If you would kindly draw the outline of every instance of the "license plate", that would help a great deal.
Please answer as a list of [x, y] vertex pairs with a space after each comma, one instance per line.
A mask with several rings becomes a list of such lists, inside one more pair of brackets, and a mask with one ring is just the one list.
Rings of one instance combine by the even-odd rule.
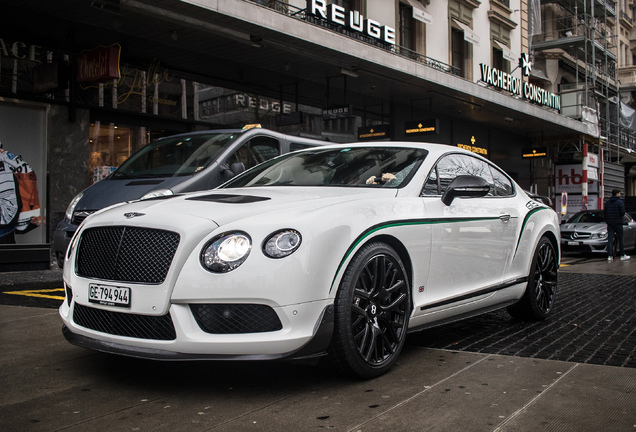
[[122, 287], [93, 284], [89, 284], [89, 302], [110, 306], [129, 307], [130, 305], [130, 287]]
[[580, 243], [576, 241], [569, 241], [567, 244], [570, 246], [578, 246]]

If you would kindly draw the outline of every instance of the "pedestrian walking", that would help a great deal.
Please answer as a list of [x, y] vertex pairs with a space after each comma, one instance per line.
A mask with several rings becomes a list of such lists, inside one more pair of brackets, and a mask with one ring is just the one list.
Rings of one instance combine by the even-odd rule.
[[627, 260], [631, 257], [626, 255], [624, 250], [623, 227], [623, 220], [625, 213], [625, 206], [621, 199], [621, 191], [618, 189], [612, 189], [612, 197], [606, 202], [604, 210], [604, 215], [608, 233], [608, 261], [612, 261], [614, 258], [613, 254], [614, 238], [618, 241], [620, 258], [622, 260]]

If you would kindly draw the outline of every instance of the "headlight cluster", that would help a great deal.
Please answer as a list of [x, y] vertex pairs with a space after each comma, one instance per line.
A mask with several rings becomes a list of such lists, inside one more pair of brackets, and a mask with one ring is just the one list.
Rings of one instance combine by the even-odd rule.
[[605, 239], [609, 236], [608, 235], [607, 231], [603, 231], [599, 233], [592, 233], [590, 237], [590, 238], [594, 239], [595, 238], [601, 239]]
[[282, 258], [291, 254], [300, 246], [301, 240], [300, 233], [292, 229], [288, 229], [272, 234], [266, 241], [263, 246], [263, 250], [266, 255], [272, 258]]
[[[225, 273], [233, 270], [240, 266], [248, 257], [252, 248], [252, 241], [249, 235], [243, 232], [237, 231], [222, 234], [215, 237], [206, 244], [201, 253], [201, 262], [204, 267], [209, 270], [216, 273]], [[290, 255], [297, 250], [301, 242], [301, 236], [299, 232], [291, 229], [286, 229], [274, 233], [267, 238], [262, 247], [263, 253], [270, 258], [282, 258]]]
[[235, 232], [220, 235], [211, 240], [204, 248], [202, 252], [201, 259], [203, 266], [212, 271], [218, 273], [223, 273], [231, 271], [241, 265], [247, 258], [251, 250], [251, 239], [247, 234], [240, 232]]

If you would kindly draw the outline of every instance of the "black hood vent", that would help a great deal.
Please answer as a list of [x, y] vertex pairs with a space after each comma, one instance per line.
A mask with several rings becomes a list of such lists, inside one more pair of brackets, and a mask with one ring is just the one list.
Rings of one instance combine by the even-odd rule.
[[240, 204], [251, 203], [269, 200], [271, 199], [267, 197], [261, 197], [245, 195], [214, 194], [210, 195], [200, 196], [188, 198], [186, 200], [213, 202], [223, 203]]

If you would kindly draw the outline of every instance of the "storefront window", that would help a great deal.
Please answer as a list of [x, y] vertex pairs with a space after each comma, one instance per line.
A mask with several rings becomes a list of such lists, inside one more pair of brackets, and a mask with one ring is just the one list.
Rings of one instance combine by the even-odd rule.
[[89, 149], [90, 153], [89, 167], [90, 183], [94, 183], [102, 179], [113, 171], [135, 152], [140, 149], [150, 141], [150, 134], [145, 127], [120, 125], [109, 123], [104, 124], [98, 121], [91, 124]]

